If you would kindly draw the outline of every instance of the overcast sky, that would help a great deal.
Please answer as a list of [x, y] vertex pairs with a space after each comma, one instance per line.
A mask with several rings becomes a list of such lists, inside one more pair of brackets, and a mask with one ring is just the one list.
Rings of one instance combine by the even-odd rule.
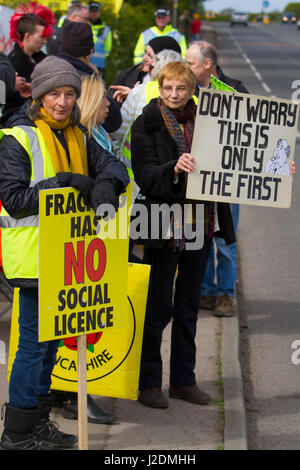
[[[205, 0], [204, 5], [206, 10], [212, 10], [218, 12], [225, 8], [233, 8], [239, 10], [244, 10], [248, 12], [260, 12], [262, 9], [263, 0]], [[285, 6], [289, 3], [289, 0], [269, 0], [270, 7], [264, 9], [265, 12], [269, 12], [275, 10], [284, 11]]]

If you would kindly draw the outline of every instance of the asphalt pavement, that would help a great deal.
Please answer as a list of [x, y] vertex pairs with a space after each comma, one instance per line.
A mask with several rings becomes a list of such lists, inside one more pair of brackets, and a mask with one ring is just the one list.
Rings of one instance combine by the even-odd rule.
[[[300, 215], [299, 211], [300, 193], [298, 161], [300, 149], [300, 135], [298, 131], [294, 155], [297, 172], [293, 179], [292, 202], [291, 208], [287, 209], [241, 206], [238, 237], [239, 245], [239, 313], [242, 327], [241, 332], [240, 351], [244, 382], [244, 391], [247, 425], [248, 450], [298, 450], [300, 437], [299, 380], [299, 364], [293, 358], [294, 348], [300, 338], [299, 253], [300, 235], [299, 231]], [[300, 55], [299, 38], [300, 32], [295, 24], [284, 25], [279, 23], [261, 24], [249, 24], [248, 28], [240, 27], [231, 28], [225, 24], [216, 25], [221, 66], [227, 75], [241, 79], [249, 91], [253, 94], [288, 99], [299, 99], [299, 67]]]

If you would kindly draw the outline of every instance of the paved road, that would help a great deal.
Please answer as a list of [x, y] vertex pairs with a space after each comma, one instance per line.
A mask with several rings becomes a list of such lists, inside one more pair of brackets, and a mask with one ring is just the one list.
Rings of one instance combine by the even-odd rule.
[[[294, 179], [292, 209], [276, 209], [242, 206], [238, 235], [239, 251], [239, 272], [238, 295], [241, 320], [241, 356], [244, 376], [249, 449], [285, 449], [294, 450], [299, 449], [300, 435], [300, 365], [292, 364], [292, 344], [300, 338], [300, 266], [299, 257], [300, 235], [300, 189], [299, 185], [300, 175], [298, 162], [298, 172]], [[247, 28], [241, 27], [230, 28], [226, 25], [217, 26], [219, 34], [219, 49], [221, 57], [221, 64], [227, 74], [242, 80], [251, 93], [291, 99], [294, 89], [292, 85], [295, 80], [300, 80], [300, 33], [294, 26], [277, 24], [279, 25], [251, 25]], [[297, 139], [295, 159], [297, 165], [300, 152], [300, 139]]]

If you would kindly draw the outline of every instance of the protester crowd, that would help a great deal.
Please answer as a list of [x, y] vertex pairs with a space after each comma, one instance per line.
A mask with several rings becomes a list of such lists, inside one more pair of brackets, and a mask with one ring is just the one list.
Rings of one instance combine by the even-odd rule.
[[[71, 448], [76, 442], [76, 436], [60, 432], [49, 416], [53, 402], [65, 406], [64, 417], [77, 418], [77, 396], [50, 392], [51, 380], [58, 345], [56, 341], [38, 343], [38, 203], [40, 190], [70, 186], [79, 190], [85, 202], [98, 214], [102, 204], [110, 204], [114, 212], [118, 211], [119, 195], [125, 191], [130, 180], [134, 183], [133, 201], [143, 201], [150, 212], [152, 204], [161, 204], [185, 206], [187, 175], [195, 169], [195, 161], [191, 153], [197, 98], [200, 87], [209, 87], [211, 74], [243, 93], [248, 92], [240, 81], [227, 77], [220, 68], [214, 46], [200, 39], [201, 22], [197, 12], [191, 22], [185, 12], [181, 17], [181, 32], [170, 25], [170, 10], [162, 7], [154, 12], [155, 25], [140, 34], [133, 52], [133, 65], [116, 76], [113, 85], [107, 89], [104, 84], [106, 60], [113, 46], [111, 30], [102, 20], [100, 4], [92, 0], [87, 6], [73, 0], [66, 14], [56, 25], [53, 13], [46, 7], [17, 10], [11, 21], [11, 38], [15, 43], [10, 55], [0, 54], [0, 79], [6, 84], [6, 102], [1, 104], [0, 161], [0, 199], [2, 203], [0, 222], [5, 276], [12, 286], [20, 288], [19, 312], [20, 340], [10, 378], [8, 403], [5, 410], [4, 429], [0, 444], [3, 449], [32, 449]], [[195, 340], [197, 319], [202, 288], [202, 308], [217, 309], [213, 312], [219, 316], [232, 316], [236, 268], [236, 242], [238, 207], [234, 207], [233, 218], [230, 204], [194, 201], [191, 205], [193, 225], [204, 232], [204, 244], [196, 250], [189, 250], [184, 219], [173, 220], [169, 238], [162, 235], [154, 241], [149, 237], [143, 241], [143, 261], [151, 265], [141, 361], [139, 402], [148, 407], [168, 408], [168, 400], [162, 390], [162, 361], [160, 352], [163, 330], [172, 318], [169, 397], [205, 406], [210, 400], [209, 395], [198, 387], [194, 373], [196, 352]], [[101, 410], [88, 396], [88, 420], [101, 424], [114, 422], [114, 416]], [[218, 251], [220, 286], [214, 286], [214, 268], [213, 241], [214, 237]], [[221, 281], [224, 273], [227, 283]]]

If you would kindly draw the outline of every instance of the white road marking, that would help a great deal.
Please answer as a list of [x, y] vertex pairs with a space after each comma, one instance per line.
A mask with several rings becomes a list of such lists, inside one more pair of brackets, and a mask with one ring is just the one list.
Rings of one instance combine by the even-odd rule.
[[[264, 82], [262, 82], [262, 85], [265, 90], [267, 93], [271, 93], [271, 90], [268, 85]], [[274, 95], [273, 96], [274, 98]]]
[[265, 91], [270, 94], [272, 93], [271, 89], [268, 85], [268, 84], [264, 82], [262, 77], [260, 73], [259, 73], [254, 65], [250, 59], [244, 51], [233, 35], [233, 34], [230, 30], [230, 35], [232, 40], [238, 49], [241, 53], [245, 61], [249, 66], [256, 77], [261, 83], [262, 86]]

